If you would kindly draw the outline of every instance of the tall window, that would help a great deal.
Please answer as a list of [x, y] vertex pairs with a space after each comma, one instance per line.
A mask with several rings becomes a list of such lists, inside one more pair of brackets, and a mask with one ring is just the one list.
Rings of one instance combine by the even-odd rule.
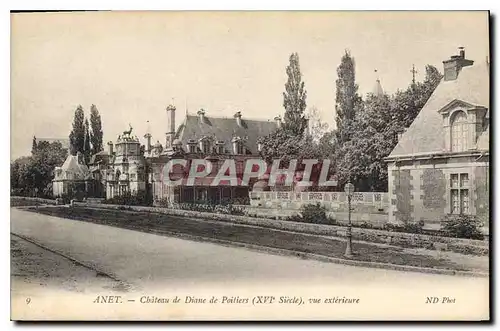
[[200, 143], [202, 152], [205, 154], [210, 154], [211, 152], [211, 145], [209, 140], [207, 139], [202, 139]]
[[469, 207], [470, 203], [469, 194], [469, 175], [466, 173], [462, 173], [460, 174], [451, 174], [450, 179], [450, 184], [451, 190], [450, 194], [451, 198], [451, 214], [469, 214]]
[[244, 154], [244, 146], [242, 142], [240, 141], [238, 142], [237, 143], [237, 154]]
[[464, 112], [460, 111], [460, 112], [456, 113], [452, 121], [451, 130], [451, 144], [453, 152], [458, 152], [467, 150], [468, 132], [467, 116]]

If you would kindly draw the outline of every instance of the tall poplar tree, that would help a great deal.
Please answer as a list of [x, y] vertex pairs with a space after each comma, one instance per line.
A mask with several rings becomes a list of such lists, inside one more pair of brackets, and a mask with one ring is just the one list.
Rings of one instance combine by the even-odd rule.
[[33, 136], [32, 147], [31, 153], [33, 156], [36, 152], [37, 146], [37, 141], [35, 136]]
[[358, 93], [358, 86], [355, 80], [355, 62], [349, 51], [346, 50], [337, 69], [338, 78], [336, 81], [336, 102], [335, 106], [336, 114], [337, 138], [338, 143], [343, 143], [349, 140], [351, 136], [351, 127], [355, 117], [356, 112], [362, 103], [362, 100]]
[[79, 152], [84, 153], [85, 134], [84, 117], [84, 113], [83, 109], [80, 104], [75, 111], [72, 129], [69, 136], [70, 142], [70, 151], [71, 155], [75, 155]]
[[89, 164], [91, 155], [90, 133], [90, 128], [88, 119], [85, 119], [85, 122], [84, 129], [85, 127], [84, 144], [83, 155], [85, 163], [85, 164]]
[[289, 64], [286, 69], [288, 79], [285, 85], [285, 92], [282, 94], [284, 99], [283, 104], [285, 111], [283, 128], [290, 134], [296, 136], [301, 136], [307, 128], [307, 120], [305, 115], [307, 91], [305, 89], [305, 84], [302, 80], [302, 76], [299, 63], [299, 57], [297, 53], [291, 53], [289, 60]]
[[102, 128], [101, 117], [97, 108], [95, 105], [92, 105], [90, 111], [90, 123], [91, 131], [90, 135], [91, 149], [91, 155], [95, 154], [103, 150], [103, 133]]

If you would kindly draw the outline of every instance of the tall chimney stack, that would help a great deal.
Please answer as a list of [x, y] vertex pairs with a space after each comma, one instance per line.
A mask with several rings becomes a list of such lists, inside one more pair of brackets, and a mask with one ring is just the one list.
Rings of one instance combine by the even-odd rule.
[[473, 65], [474, 61], [465, 58], [465, 47], [459, 47], [459, 55], [454, 55], [450, 57], [450, 59], [443, 61], [444, 69], [444, 80], [447, 81], [456, 80], [462, 68], [464, 67]]
[[110, 156], [112, 156], [114, 152], [113, 147], [113, 143], [114, 142], [110, 141], [107, 143], [108, 147], [108, 152]]
[[144, 135], [144, 138], [146, 138], [146, 153], [148, 153], [148, 155], [151, 151], [151, 139], [152, 135], [149, 132]]
[[242, 125], [241, 116], [242, 118], [241, 111], [237, 111], [234, 116], [236, 120], [238, 126], [241, 127]]
[[167, 124], [168, 131], [166, 134], [166, 148], [168, 148], [172, 147], [172, 143], [174, 138], [176, 125], [175, 127], [175, 114], [176, 108], [174, 105], [170, 105], [166, 108], [167, 114]]
[[200, 109], [197, 113], [198, 116], [201, 123], [204, 123], [205, 121], [205, 113], [206, 113], [204, 109]]
[[277, 128], [281, 128], [282, 122], [281, 115], [280, 117], [279, 115], [275, 117], [274, 120], [276, 124]]

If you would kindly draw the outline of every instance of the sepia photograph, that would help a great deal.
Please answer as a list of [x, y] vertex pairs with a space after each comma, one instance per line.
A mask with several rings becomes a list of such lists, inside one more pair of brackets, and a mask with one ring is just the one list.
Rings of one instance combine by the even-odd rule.
[[10, 12], [10, 320], [17, 321], [491, 321], [490, 307], [490, 13], [486, 11], [72, 11], [64, 12]]

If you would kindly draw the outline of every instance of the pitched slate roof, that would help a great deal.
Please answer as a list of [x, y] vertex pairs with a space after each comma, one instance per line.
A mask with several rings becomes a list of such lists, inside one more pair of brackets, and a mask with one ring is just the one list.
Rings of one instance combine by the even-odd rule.
[[269, 134], [276, 129], [276, 123], [271, 120], [257, 120], [241, 118], [242, 125], [239, 127], [235, 118], [229, 118], [204, 116], [204, 121], [202, 122], [199, 116], [193, 115], [186, 115], [184, 122], [179, 128], [175, 138], [180, 140], [184, 148], [186, 148], [188, 140], [193, 139], [198, 143], [198, 140], [204, 137], [211, 137], [216, 141], [224, 141], [224, 148], [232, 153], [232, 138], [239, 137], [244, 140], [246, 148], [253, 154], [258, 153], [257, 146], [257, 140], [258, 138]]
[[83, 164], [78, 163], [78, 156], [68, 155], [67, 159], [65, 161], [61, 167], [61, 168], [64, 172], [76, 174], [74, 175], [78, 178], [79, 178], [83, 179], [87, 177], [89, 173], [89, 170], [87, 166]]
[[440, 153], [444, 151], [444, 135], [443, 120], [439, 110], [454, 100], [459, 100], [477, 106], [485, 107], [489, 109], [489, 68], [485, 65], [481, 64], [463, 68], [456, 80], [446, 81], [442, 80], [436, 89], [413, 122], [403, 135], [398, 143], [389, 156], [389, 157], [404, 156], [429, 153]]

